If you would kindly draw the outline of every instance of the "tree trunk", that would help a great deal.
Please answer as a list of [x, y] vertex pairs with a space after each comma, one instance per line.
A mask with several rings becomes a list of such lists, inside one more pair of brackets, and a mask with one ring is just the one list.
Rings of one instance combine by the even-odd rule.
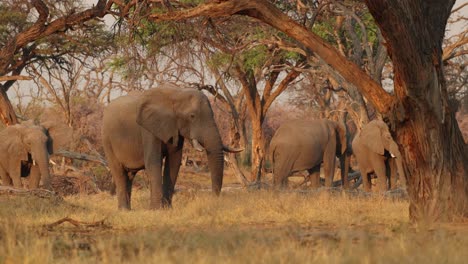
[[[234, 171], [234, 173], [239, 181], [240, 184], [244, 187], [248, 185], [248, 181], [246, 177], [245, 177], [238, 164], [239, 164], [238, 157], [238, 153], [227, 153], [224, 155], [228, 155], [228, 161]], [[237, 123], [239, 126], [239, 120], [236, 121], [238, 122], [232, 122], [229, 135], [230, 135], [231, 140], [229, 145], [235, 148], [240, 148], [241, 146], [241, 140], [242, 136], [240, 135], [244, 132], [238, 131], [242, 129], [241, 128], [236, 126]], [[246, 148], [247, 144], [243, 144], [243, 148]]]
[[1, 85], [0, 86], [0, 117], [3, 123], [7, 125], [7, 126], [17, 124], [18, 122], [15, 112], [10, 100], [9, 99], [7, 94]]
[[467, 149], [453, 112], [448, 103], [448, 98], [442, 63], [442, 44], [447, 20], [455, 0], [433, 1], [414, 0], [410, 1], [396, 0], [387, 1], [379, 0], [367, 1], [367, 5], [384, 35], [389, 53], [394, 65], [395, 81], [395, 92], [399, 109], [394, 109], [386, 115], [391, 125], [392, 131], [396, 131], [396, 137], [406, 164], [407, 188], [410, 198], [410, 217], [415, 220], [432, 222], [449, 220], [459, 216], [468, 216], [468, 160]]
[[251, 182], [259, 183], [261, 180], [262, 170], [265, 154], [265, 146], [262, 127], [263, 119], [253, 115], [251, 116], [252, 130], [252, 157]]
[[449, 220], [455, 216], [468, 216], [468, 183], [467, 179], [468, 165], [466, 147], [453, 114], [447, 114], [445, 122], [441, 123], [429, 108], [421, 109], [421, 104], [417, 102], [408, 103], [406, 109], [412, 109], [407, 114], [412, 121], [397, 125], [396, 134], [406, 165], [406, 179], [407, 189], [410, 196], [410, 217], [415, 220], [429, 221]]

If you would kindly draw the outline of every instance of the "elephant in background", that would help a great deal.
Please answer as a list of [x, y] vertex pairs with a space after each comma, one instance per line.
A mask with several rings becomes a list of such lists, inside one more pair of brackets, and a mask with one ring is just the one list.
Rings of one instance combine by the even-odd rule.
[[319, 187], [320, 183], [320, 167], [323, 162], [325, 185], [331, 188], [334, 176], [336, 156], [339, 158], [341, 167], [341, 175], [344, 188], [349, 188], [347, 177], [349, 167], [350, 153], [348, 150], [348, 144], [346, 128], [344, 125], [330, 120], [316, 120], [308, 121], [296, 120], [285, 123], [278, 128], [273, 137], [270, 144], [270, 157], [273, 164], [273, 178], [275, 187], [281, 187], [286, 185], [287, 179], [292, 173], [305, 170], [310, 174], [312, 186]]
[[44, 188], [51, 189], [51, 180], [48, 163], [49, 163], [49, 155], [55, 152], [69, 141], [71, 135], [69, 129], [54, 122], [45, 122], [40, 125], [37, 125], [30, 121], [25, 122], [7, 127], [0, 132], [0, 175], [3, 185], [11, 186], [12, 185], [17, 188], [23, 187], [21, 177], [25, 177], [29, 176], [29, 188], [34, 189], [38, 188], [42, 178]]
[[171, 206], [175, 185], [181, 164], [182, 154], [182, 149], [185, 139], [189, 140], [195, 148], [200, 151], [206, 150], [212, 183], [212, 191], [219, 196], [223, 182], [224, 156], [223, 151], [241, 151], [231, 149], [223, 145], [208, 98], [200, 91], [193, 89], [183, 89], [173, 84], [168, 83], [141, 93], [133, 93], [119, 98], [111, 102], [104, 111], [102, 134], [104, 151], [115, 183], [119, 209], [131, 209], [131, 195], [132, 183], [136, 173], [141, 169], [145, 169], [150, 181], [150, 208], [155, 209]]
[[374, 172], [377, 177], [377, 186], [379, 191], [384, 191], [395, 188], [397, 177], [397, 171], [402, 182], [404, 182], [404, 174], [401, 154], [396, 143], [392, 138], [389, 130], [387, 126], [383, 121], [377, 120], [373, 120], [364, 126], [360, 132], [358, 132], [352, 143], [352, 147], [363, 179], [364, 188], [367, 192], [371, 190], [370, 174]]

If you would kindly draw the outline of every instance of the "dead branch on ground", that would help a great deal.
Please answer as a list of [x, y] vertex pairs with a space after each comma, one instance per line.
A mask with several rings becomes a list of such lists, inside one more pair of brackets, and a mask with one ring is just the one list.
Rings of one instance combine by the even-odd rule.
[[58, 220], [50, 224], [43, 225], [46, 229], [51, 230], [55, 227], [63, 223], [67, 222], [78, 228], [106, 228], [110, 227], [109, 225], [105, 223], [106, 218], [103, 219], [98, 221], [92, 222], [88, 222], [80, 221], [73, 219], [69, 217], [65, 217], [63, 218]]

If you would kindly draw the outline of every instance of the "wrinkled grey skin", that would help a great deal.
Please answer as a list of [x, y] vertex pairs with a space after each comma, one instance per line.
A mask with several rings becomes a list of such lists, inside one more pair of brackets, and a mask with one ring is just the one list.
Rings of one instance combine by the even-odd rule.
[[365, 125], [353, 140], [352, 147], [358, 163], [359, 169], [363, 178], [364, 189], [367, 191], [371, 190], [370, 174], [375, 173], [377, 177], [377, 187], [378, 191], [384, 191], [395, 188], [396, 184], [397, 174], [398, 173], [404, 185], [404, 174], [401, 154], [396, 143], [392, 138], [387, 125], [382, 121], [378, 120], [374, 120]]
[[131, 195], [132, 183], [135, 175], [140, 169], [145, 169], [150, 181], [150, 209], [157, 209], [163, 207], [170, 207], [181, 162], [184, 139], [195, 140], [194, 147], [199, 148], [203, 146], [207, 154], [212, 183], [212, 190], [218, 196], [222, 188], [224, 163], [223, 146], [209, 101], [203, 93], [194, 89], [182, 89], [172, 84], [164, 84], [155, 89], [151, 89], [139, 94], [132, 94], [121, 97], [111, 102], [104, 112], [102, 132], [104, 149], [116, 187], [119, 209], [131, 209]]
[[283, 187], [287, 184], [287, 179], [292, 173], [305, 170], [309, 172], [311, 179], [312, 187], [319, 187], [320, 173], [320, 167], [323, 162], [325, 181], [325, 186], [331, 187], [335, 170], [335, 157], [339, 157], [341, 168], [346, 168], [341, 171], [342, 180], [345, 188], [349, 187], [347, 178], [350, 156], [346, 154], [348, 145], [345, 126], [333, 121], [327, 120], [318, 120], [306, 121], [298, 120], [285, 123], [279, 127], [272, 139], [270, 145], [270, 157], [273, 164], [273, 178], [275, 187]]
[[0, 131], [0, 175], [3, 185], [10, 186], [12, 185], [18, 188], [22, 188], [21, 176], [25, 177], [29, 175], [29, 188], [34, 189], [38, 188], [42, 178], [44, 188], [51, 189], [51, 182], [49, 169], [48, 165], [49, 161], [49, 156], [60, 146], [53, 141], [55, 141], [54, 126], [50, 123], [46, 123], [42, 125], [35, 125], [31, 122], [23, 122], [25, 123], [10, 126]]

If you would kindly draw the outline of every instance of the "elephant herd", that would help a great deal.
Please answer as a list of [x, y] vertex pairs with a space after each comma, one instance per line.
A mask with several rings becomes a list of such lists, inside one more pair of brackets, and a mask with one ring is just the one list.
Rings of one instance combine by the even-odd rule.
[[[102, 124], [102, 133], [103, 147], [116, 188], [119, 209], [131, 209], [132, 181], [139, 170], [145, 169], [149, 179], [151, 209], [170, 207], [181, 163], [183, 143], [186, 139], [197, 151], [206, 151], [211, 178], [213, 194], [219, 195], [223, 182], [224, 152], [238, 152], [243, 150], [228, 147], [223, 144], [208, 98], [200, 91], [193, 89], [181, 89], [176, 85], [168, 83], [157, 88], [138, 93], [132, 93], [112, 101], [105, 109]], [[318, 188], [322, 163], [326, 186], [331, 186], [335, 169], [335, 156], [340, 160], [342, 182], [346, 189], [349, 185], [347, 177], [351, 154], [354, 153], [364, 179], [364, 189], [370, 191], [370, 173], [376, 173], [380, 190], [394, 187], [397, 171], [402, 177], [403, 171], [400, 154], [396, 144], [392, 139], [385, 123], [378, 121], [372, 121], [355, 136], [352, 143], [344, 125], [328, 120], [317, 120], [313, 121], [293, 121], [283, 124], [277, 131], [270, 143], [271, 160], [273, 164], [274, 183], [276, 187], [284, 186], [292, 172], [307, 170], [311, 177], [312, 185]], [[55, 133], [56, 129], [48, 123], [36, 124], [25, 122], [21, 124], [10, 126], [0, 132], [0, 174], [3, 185], [12, 185], [22, 188], [21, 177], [30, 176], [29, 188], [37, 188], [41, 179], [45, 188], [51, 187], [48, 165], [50, 155], [66, 141], [66, 133]]]
[[337, 156], [340, 162], [342, 184], [345, 189], [349, 187], [348, 174], [351, 154], [355, 155], [363, 181], [365, 191], [371, 191], [371, 177], [374, 173], [377, 177], [377, 186], [379, 191], [384, 191], [395, 187], [398, 176], [404, 183], [404, 175], [401, 155], [398, 146], [391, 136], [388, 127], [383, 121], [377, 120], [372, 121], [363, 127], [361, 131], [356, 134], [353, 140], [349, 142], [351, 138], [344, 125], [330, 120], [323, 120], [301, 121], [297, 120], [284, 123], [277, 130], [270, 143], [270, 158], [273, 164], [273, 179], [275, 186], [284, 186], [289, 176], [295, 172], [302, 171], [308, 171], [312, 187], [319, 187], [320, 169], [322, 164], [326, 187], [331, 187], [335, 170], [335, 161]]

